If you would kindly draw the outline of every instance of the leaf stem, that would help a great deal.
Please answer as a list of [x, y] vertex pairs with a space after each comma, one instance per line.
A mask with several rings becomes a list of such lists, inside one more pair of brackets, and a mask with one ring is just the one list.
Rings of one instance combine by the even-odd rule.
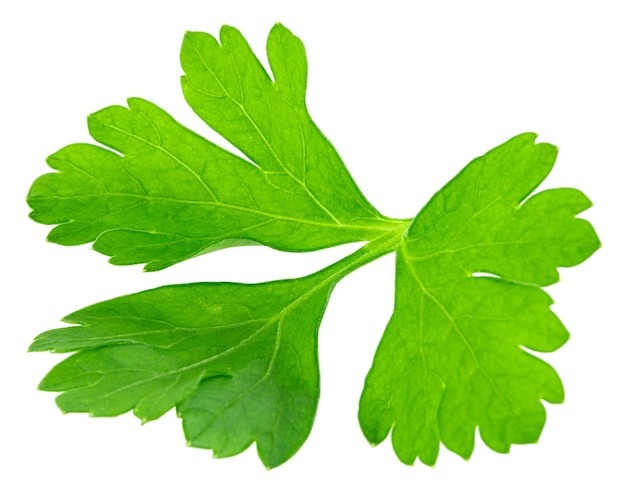
[[401, 239], [410, 225], [410, 221], [398, 221], [398, 226], [394, 229], [378, 236], [353, 253], [343, 258], [337, 262], [321, 270], [310, 275], [309, 278], [317, 276], [321, 277], [319, 287], [330, 284], [334, 285], [350, 273], [367, 264], [398, 249]]

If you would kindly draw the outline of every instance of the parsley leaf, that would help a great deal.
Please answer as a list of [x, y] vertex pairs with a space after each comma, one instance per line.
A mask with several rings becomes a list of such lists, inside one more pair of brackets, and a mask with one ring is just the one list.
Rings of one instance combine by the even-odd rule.
[[187, 33], [181, 55], [185, 72], [182, 85], [189, 103], [207, 123], [247, 154], [252, 163], [230, 153], [179, 124], [163, 110], [143, 99], [130, 98], [127, 107], [111, 106], [89, 116], [89, 132], [96, 141], [122, 154], [90, 144], [71, 144], [48, 158], [48, 165], [60, 172], [44, 175], [34, 182], [28, 196], [32, 219], [45, 224], [58, 224], [47, 237], [50, 241], [67, 246], [95, 241], [94, 249], [111, 257], [111, 263], [121, 265], [146, 263], [145, 270], [159, 270], [189, 258], [229, 246], [257, 243], [288, 251], [308, 251], [350, 242], [370, 240], [405, 223], [382, 217], [362, 195], [333, 147], [310, 119], [303, 99], [306, 83], [306, 61], [301, 41], [279, 24], [272, 29], [268, 41], [268, 54], [276, 82], [270, 79], [239, 32], [227, 26], [221, 30], [222, 46], [209, 34]]
[[332, 289], [343, 276], [393, 248], [392, 235], [384, 235], [333, 265], [307, 277], [252, 285], [229, 283], [204, 283], [167, 286], [110, 300], [83, 309], [67, 316], [64, 321], [80, 325], [43, 332], [32, 343], [30, 351], [77, 352], [53, 368], [40, 384], [39, 390], [63, 392], [56, 401], [63, 412], [87, 412], [94, 416], [116, 416], [132, 410], [144, 422], [156, 419], [176, 405], [181, 416], [188, 445], [213, 449], [214, 456], [230, 456], [242, 452], [255, 440], [260, 458], [267, 467], [277, 467], [294, 454], [309, 434], [316, 410], [319, 393], [319, 374], [317, 354], [317, 332]]
[[256, 442], [260, 459], [269, 469], [284, 463], [300, 448], [311, 430], [320, 390], [316, 335], [332, 289], [345, 275], [391, 251], [397, 253], [396, 307], [378, 348], [361, 397], [359, 419], [366, 438], [377, 445], [392, 431], [392, 443], [401, 462], [435, 464], [440, 443], [464, 457], [471, 456], [476, 426], [489, 447], [503, 453], [514, 443], [536, 442], [546, 419], [541, 400], [556, 403], [563, 401], [562, 383], [553, 368], [522, 348], [546, 352], [558, 349], [569, 335], [550, 308], [552, 301], [541, 287], [558, 281], [557, 267], [574, 266], [587, 258], [601, 245], [590, 223], [575, 216], [592, 205], [581, 192], [571, 189], [548, 190], [527, 198], [552, 170], [557, 150], [549, 144], [535, 144], [535, 134], [521, 134], [470, 163], [410, 221], [384, 217], [363, 197], [337, 153], [310, 118], [305, 103], [307, 65], [302, 42], [280, 24], [271, 30], [267, 46], [273, 81], [237, 30], [224, 26], [219, 41], [205, 33], [187, 33], [182, 47], [183, 91], [188, 104], [211, 127], [243, 152], [248, 159], [240, 158], [187, 129], [154, 104], [139, 98], [128, 99], [128, 107], [111, 106], [89, 116], [89, 132], [100, 145], [72, 144], [52, 155], [47, 163], [58, 172], [40, 176], [27, 195], [34, 221], [55, 225], [48, 238], [64, 246], [91, 242], [116, 265], [145, 263], [145, 270], [157, 270], [219, 248], [256, 243], [287, 251], [308, 251], [356, 241], [367, 242], [358, 251], [307, 277], [256, 284], [204, 283], [167, 286], [106, 301], [77, 311], [63, 319], [74, 326], [45, 331], [33, 341], [30, 351], [75, 352], [50, 371], [40, 384], [42, 390], [58, 392], [57, 404], [64, 411], [110, 417], [131, 411], [143, 421], [154, 420], [176, 407], [189, 445], [213, 450], [215, 456], [233, 456]]
[[[566, 330], [549, 308], [552, 301], [539, 287], [559, 281], [556, 266], [570, 266], [583, 262], [600, 244], [590, 224], [574, 216], [592, 205], [580, 191], [569, 189], [548, 190], [525, 199], [548, 174], [556, 157], [556, 148], [548, 144], [534, 144], [535, 135], [523, 133], [470, 163], [462, 172], [437, 193], [415, 219], [399, 244], [397, 255], [396, 308], [380, 343], [362, 395], [359, 416], [362, 430], [372, 443], [381, 443], [393, 425], [392, 443], [400, 460], [411, 464], [417, 456], [426, 464], [435, 464], [440, 443], [467, 459], [473, 450], [476, 425], [485, 443], [496, 451], [507, 452], [511, 444], [536, 442], [545, 422], [545, 411], [539, 400], [562, 403], [563, 389], [559, 377], [551, 367], [519, 346], [546, 353], [557, 349], [569, 338]], [[476, 276], [488, 272], [496, 277]]]

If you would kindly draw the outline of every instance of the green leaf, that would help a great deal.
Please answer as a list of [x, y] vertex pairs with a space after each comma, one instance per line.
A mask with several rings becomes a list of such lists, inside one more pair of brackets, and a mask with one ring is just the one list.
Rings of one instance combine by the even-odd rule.
[[190, 446], [212, 449], [216, 457], [232, 456], [243, 451], [255, 440], [259, 456], [268, 468], [280, 465], [298, 450], [310, 433], [319, 397], [319, 372], [317, 354], [317, 333], [330, 293], [340, 278], [361, 265], [389, 251], [388, 234], [332, 266], [305, 278], [251, 285], [228, 283], [203, 283], [167, 286], [106, 301], [68, 315], [63, 321], [79, 325], [43, 332], [31, 344], [30, 351], [77, 352], [53, 368], [39, 385], [40, 390], [62, 392], [55, 401], [63, 412], [87, 412], [93, 416], [115, 416], [131, 411], [144, 422], [158, 418], [175, 406], [182, 420], [187, 441]]
[[290, 458], [302, 444], [310, 432], [319, 395], [319, 377], [317, 357], [317, 331], [332, 285], [317, 286], [317, 277], [255, 285], [206, 283], [168, 286], [103, 302], [71, 314], [65, 320], [81, 325], [42, 333], [33, 344], [30, 350], [79, 351], [53, 368], [40, 384], [41, 390], [62, 392], [56, 402], [63, 412], [88, 412], [94, 416], [116, 416], [131, 410], [143, 421], [155, 420], [176, 405], [183, 424], [188, 445], [212, 449], [216, 457], [229, 456], [242, 452], [256, 439], [259, 455], [266, 466], [275, 467]]
[[600, 245], [591, 224], [574, 216], [592, 205], [580, 191], [569, 189], [548, 190], [526, 198], [549, 173], [556, 157], [556, 148], [548, 144], [534, 144], [535, 135], [523, 133], [472, 162], [432, 198], [414, 220], [398, 247], [395, 309], [377, 351], [362, 394], [359, 415], [361, 426], [370, 443], [382, 442], [393, 427], [392, 443], [399, 458], [410, 465], [418, 456], [425, 464], [435, 464], [440, 443], [467, 459], [472, 454], [476, 426], [484, 442], [495, 451], [507, 453], [511, 444], [537, 442], [545, 421], [545, 410], [540, 401], [563, 402], [563, 388], [556, 371], [521, 347], [541, 352], [555, 351], [568, 339], [568, 333], [551, 310], [552, 299], [539, 288], [558, 281], [556, 267], [575, 265], [587, 259]]
[[267, 43], [267, 52], [274, 79], [270, 78], [239, 31], [225, 25], [220, 32], [221, 46], [211, 35], [204, 33], [186, 33], [181, 52], [181, 61], [185, 74], [182, 80], [183, 91], [188, 104], [208, 125], [232, 143], [266, 172], [266, 178], [270, 184], [293, 195], [305, 196], [317, 206], [320, 220], [336, 224], [375, 221], [381, 217], [359, 191], [336, 151], [313, 122], [305, 106], [305, 95], [307, 76], [307, 64], [303, 43], [283, 26], [278, 23], [270, 32]]
[[66, 246], [94, 242], [94, 249], [111, 257], [110, 262], [119, 265], [146, 263], [146, 270], [157, 270], [198, 255], [229, 246], [261, 243], [285, 251], [309, 251], [350, 242], [371, 240], [385, 231], [404, 227], [404, 222], [382, 217], [361, 194], [335, 150], [311, 120], [305, 107], [306, 63], [302, 43], [285, 28], [277, 24], [268, 38], [268, 56], [277, 81], [272, 82], [238, 31], [224, 26], [221, 46], [209, 34], [187, 33], [181, 55], [186, 73], [182, 83], [189, 103], [208, 124], [247, 154], [251, 161], [239, 158], [180, 125], [163, 110], [143, 99], [130, 98], [127, 107], [111, 106], [89, 116], [89, 130], [93, 139], [112, 150], [89, 144], [73, 144], [48, 157], [49, 166], [59, 171], [36, 179], [28, 195], [32, 219], [45, 224], [57, 224], [47, 239]]
[[577, 265], [601, 245], [590, 223], [575, 216], [592, 205], [581, 192], [571, 189], [547, 190], [528, 197], [550, 172], [556, 157], [556, 147], [535, 143], [535, 134], [521, 134], [470, 163], [432, 199], [413, 221], [385, 218], [364, 198], [333, 147], [311, 120], [305, 102], [307, 66], [303, 43], [282, 25], [275, 25], [267, 40], [270, 77], [236, 28], [223, 27], [219, 42], [207, 33], [186, 33], [181, 54], [184, 96], [192, 109], [212, 128], [246, 155], [240, 158], [187, 129], [154, 104], [139, 98], [128, 99], [128, 107], [110, 106], [88, 117], [90, 135], [101, 145], [72, 144], [51, 155], [47, 162], [56, 172], [36, 179], [28, 195], [32, 219], [54, 226], [48, 239], [63, 245], [90, 243], [117, 265], [145, 263], [145, 270], [158, 270], [195, 256], [229, 246], [262, 244], [284, 251], [308, 251], [350, 242], [367, 242], [358, 251], [308, 277], [257, 284], [205, 283], [168, 286], [110, 300], [79, 310], [64, 320], [75, 325], [44, 332], [31, 344], [30, 351], [75, 352], [50, 371], [40, 384], [42, 390], [61, 392], [56, 401], [62, 410], [109, 417], [131, 411], [144, 422], [156, 419], [176, 406], [189, 445], [212, 449], [216, 456], [233, 456], [256, 442], [260, 458], [268, 468], [282, 464], [300, 448], [311, 430], [319, 395], [317, 334], [332, 288], [347, 274], [389, 252], [397, 252], [396, 307], [378, 348], [361, 397], [358, 420], [368, 441], [377, 445], [392, 431], [392, 444], [401, 462], [435, 464], [441, 443], [467, 459], [473, 451], [476, 427], [488, 447], [506, 453], [511, 444], [537, 442], [546, 418], [542, 401], [561, 403], [565, 391], [555, 370], [528, 351], [549, 352], [559, 348], [570, 336], [550, 308], [553, 300], [540, 288], [558, 281], [558, 268]]

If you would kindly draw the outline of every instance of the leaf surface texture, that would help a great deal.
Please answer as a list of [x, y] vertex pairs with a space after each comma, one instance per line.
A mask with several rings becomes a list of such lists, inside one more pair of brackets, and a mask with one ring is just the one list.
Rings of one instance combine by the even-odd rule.
[[288, 251], [309, 251], [351, 242], [371, 240], [402, 222], [382, 217], [362, 195], [333, 147], [311, 120], [305, 105], [306, 59], [301, 41], [279, 24], [269, 33], [268, 54], [276, 80], [272, 81], [239, 32], [235, 28], [223, 27], [220, 44], [207, 33], [187, 33], [181, 52], [184, 94], [192, 108], [213, 128], [245, 153], [250, 160], [240, 158], [185, 128], [159, 107], [141, 98], [128, 99], [128, 107], [112, 106], [92, 114], [88, 119], [90, 135], [105, 148], [91, 144], [72, 144], [47, 158], [49, 166], [58, 171], [38, 178], [27, 196], [34, 220], [46, 224], [58, 224], [49, 235], [49, 240], [66, 246], [94, 242], [94, 249], [111, 257], [111, 263], [122, 265], [146, 263], [146, 270], [159, 270], [186, 259], [224, 247], [258, 243]]
[[472, 454], [476, 426], [486, 444], [496, 451], [507, 453], [511, 444], [537, 442], [545, 421], [545, 410], [540, 400], [560, 404], [564, 397], [562, 384], [554, 369], [522, 347], [541, 352], [556, 351], [568, 338], [568, 333], [550, 308], [552, 300], [540, 287], [558, 281], [557, 267], [577, 265], [593, 253], [600, 243], [588, 221], [574, 217], [592, 204], [580, 191], [571, 189], [547, 190], [527, 198], [552, 169], [557, 149], [549, 144], [535, 144], [535, 134], [521, 134], [474, 161], [437, 193], [413, 221], [397, 250], [395, 310], [379, 345], [362, 394], [359, 416], [363, 432], [372, 443], [381, 443], [393, 426], [392, 443], [399, 458], [410, 465], [418, 456], [425, 464], [435, 464], [440, 443], [467, 459]]
[[63, 246], [90, 243], [117, 265], [145, 264], [145, 270], [159, 270], [204, 253], [231, 246], [262, 244], [282, 251], [310, 251], [352, 242], [365, 242], [356, 252], [309, 276], [252, 285], [220, 282], [165, 286], [91, 305], [64, 318], [72, 326], [46, 331], [33, 340], [31, 351], [74, 352], [45, 376], [39, 389], [60, 393], [56, 401], [63, 412], [85, 412], [95, 416], [116, 416], [131, 411], [145, 423], [175, 408], [181, 418], [187, 442], [222, 457], [238, 454], [255, 442], [260, 459], [269, 468], [280, 465], [296, 453], [310, 433], [321, 389], [316, 338], [327, 302], [335, 285], [346, 275], [385, 254], [396, 252], [395, 307], [365, 381], [357, 417], [367, 440], [377, 445], [390, 434], [394, 449], [401, 462], [435, 464], [441, 444], [467, 459], [472, 453], [476, 431], [494, 451], [507, 452], [512, 444], [537, 442], [547, 416], [542, 402], [562, 403], [565, 390], [555, 370], [533, 353], [556, 351], [570, 336], [550, 307], [553, 301], [542, 288], [558, 281], [558, 268], [579, 265], [601, 245], [590, 223], [577, 216], [592, 204], [579, 190], [562, 188], [532, 194], [552, 169], [557, 152], [553, 145], [535, 142], [536, 134], [521, 134], [471, 162], [433, 197], [413, 220], [387, 218], [378, 212], [361, 193], [333, 146], [313, 122], [306, 106], [307, 60], [302, 42], [280, 23], [271, 30], [266, 47], [271, 74], [263, 66], [239, 31], [225, 25], [218, 38], [199, 32], [186, 33], [181, 52], [183, 93], [190, 107], [211, 128], [241, 152], [242, 158], [182, 126], [161, 108], [141, 98], [129, 98], [126, 106], [109, 106], [88, 118], [89, 132], [97, 143], [70, 144], [49, 157], [48, 164], [54, 171], [35, 180], [27, 197], [33, 220], [53, 226], [48, 239]]

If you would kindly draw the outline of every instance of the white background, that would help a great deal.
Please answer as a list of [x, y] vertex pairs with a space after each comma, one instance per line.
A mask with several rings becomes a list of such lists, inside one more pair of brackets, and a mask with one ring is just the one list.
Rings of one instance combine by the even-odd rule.
[[[532, 1], [514, 2], [218, 1], [5, 2], [0, 12], [1, 92], [2, 312], [0, 441], [3, 452], [0, 488], [7, 491], [210, 490], [472, 490], [625, 490], [624, 475], [624, 328], [624, 179], [626, 124], [626, 16], [623, 2]], [[172, 413], [143, 427], [131, 414], [109, 420], [59, 414], [51, 394], [35, 391], [38, 381], [60, 356], [25, 353], [35, 334], [62, 325], [57, 320], [76, 309], [101, 300], [165, 284], [201, 280], [257, 281], [309, 273], [358, 247], [350, 245], [320, 253], [296, 255], [255, 248], [220, 251], [154, 274], [141, 273], [141, 267], [114, 267], [87, 246], [67, 248], [44, 242], [49, 228], [29, 221], [25, 197], [31, 182], [47, 170], [44, 158], [68, 143], [89, 140], [85, 117], [93, 111], [138, 95], [159, 104], [185, 125], [213, 139], [212, 134], [185, 104], [179, 86], [178, 50], [185, 30], [201, 30], [217, 34], [222, 23], [239, 27], [264, 62], [265, 37], [278, 20], [304, 40], [309, 59], [308, 105], [314, 119], [338, 149], [365, 194], [385, 215], [410, 217], [468, 161], [520, 132], [531, 131], [561, 148], [557, 165], [543, 187], [568, 186], [581, 188], [596, 205], [583, 215], [593, 222], [604, 247], [582, 266], [562, 271], [562, 283], [550, 288], [555, 310], [573, 335], [563, 349], [546, 357], [560, 373], [566, 386], [566, 404], [548, 407], [548, 422], [538, 445], [516, 446], [509, 455], [494, 454], [479, 441], [469, 463], [443, 449], [436, 467], [401, 465], [387, 441], [373, 450], [361, 435], [356, 417], [359, 394], [375, 348], [391, 311], [393, 299], [393, 257], [386, 257], [349, 276], [336, 288], [320, 331], [322, 397], [312, 434], [298, 454], [283, 466], [266, 473], [253, 447], [239, 457], [214, 461], [209, 451], [186, 448], [179, 422]]]

